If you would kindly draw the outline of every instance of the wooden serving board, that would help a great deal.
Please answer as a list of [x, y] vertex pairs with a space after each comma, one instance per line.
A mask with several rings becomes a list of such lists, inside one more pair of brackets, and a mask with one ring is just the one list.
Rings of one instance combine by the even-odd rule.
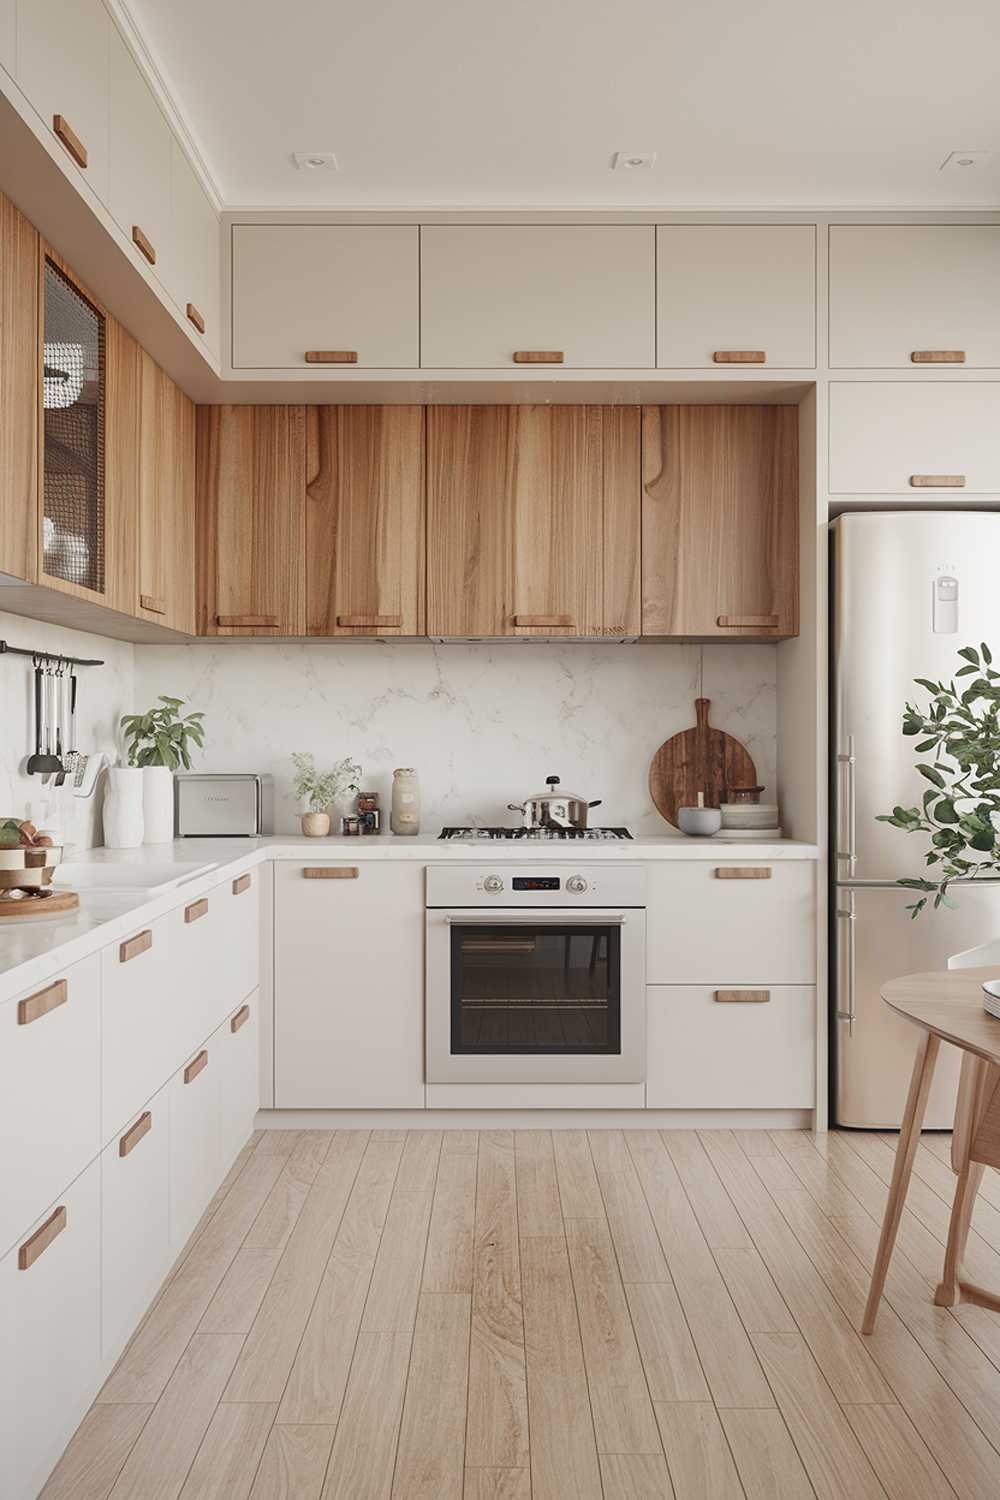
[[8, 899], [0, 900], [0, 919], [22, 919], [63, 914], [79, 908], [79, 896], [75, 891], [59, 890], [43, 896], [26, 896], [16, 901]]
[[649, 787], [652, 801], [663, 818], [674, 826], [678, 826], [677, 813], [680, 807], [697, 805], [697, 792], [703, 792], [706, 807], [720, 807], [726, 787], [757, 785], [757, 774], [753, 761], [744, 746], [733, 737], [708, 725], [710, 699], [700, 698], [695, 701], [696, 726], [674, 735], [660, 746], [652, 758], [649, 774]]

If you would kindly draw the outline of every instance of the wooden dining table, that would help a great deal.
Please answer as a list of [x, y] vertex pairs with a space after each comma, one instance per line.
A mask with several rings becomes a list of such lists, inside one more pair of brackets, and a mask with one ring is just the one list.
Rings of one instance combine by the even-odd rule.
[[995, 966], [916, 974], [889, 981], [880, 989], [884, 1002], [918, 1029], [916, 1054], [896, 1152], [895, 1163], [862, 1328], [864, 1334], [872, 1333], [900, 1222], [941, 1042], [950, 1043], [964, 1052], [952, 1141], [952, 1166], [957, 1178], [941, 1281], [935, 1293], [935, 1302], [946, 1307], [961, 1299], [1000, 1311], [1000, 1294], [962, 1279], [961, 1265], [976, 1197], [985, 1166], [1000, 1166], [1000, 1021], [984, 1011], [982, 986], [986, 981], [1000, 979], [1000, 971]]

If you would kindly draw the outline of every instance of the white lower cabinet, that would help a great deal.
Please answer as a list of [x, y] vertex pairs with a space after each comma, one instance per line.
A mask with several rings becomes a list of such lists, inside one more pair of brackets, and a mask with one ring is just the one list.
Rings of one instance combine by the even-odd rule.
[[697, 985], [652, 985], [647, 988], [647, 1106], [651, 1108], [696, 1109], [811, 1109], [815, 1103], [815, 988], [804, 985], [752, 986], [721, 988]]
[[34, 1500], [96, 1393], [101, 1374], [101, 1163], [96, 1158], [25, 1233], [0, 1262], [0, 1492], [6, 1500]]
[[105, 1148], [101, 1156], [102, 1224], [101, 1247], [102, 1289], [102, 1358], [106, 1366], [116, 1358], [144, 1313], [172, 1260], [168, 1224], [169, 1135], [169, 1089], [166, 1084]]
[[251, 1135], [255, 1115], [259, 1105], [259, 993], [255, 990], [221, 1026], [213, 1039], [214, 1057], [219, 1066], [219, 1120], [221, 1169], [226, 1170]]
[[102, 1090], [101, 1139], [106, 1142], [151, 1097], [178, 1060], [179, 1035], [183, 1026], [184, 996], [174, 992], [171, 982], [179, 955], [176, 928], [181, 919], [178, 913], [169, 913], [107, 948], [101, 953], [102, 1015]]
[[171, 1254], [175, 1256], [185, 1243], [216, 1188], [222, 1175], [219, 1125], [220, 1089], [219, 1041], [214, 1036], [179, 1068], [167, 1086], [169, 1094], [169, 1238]]

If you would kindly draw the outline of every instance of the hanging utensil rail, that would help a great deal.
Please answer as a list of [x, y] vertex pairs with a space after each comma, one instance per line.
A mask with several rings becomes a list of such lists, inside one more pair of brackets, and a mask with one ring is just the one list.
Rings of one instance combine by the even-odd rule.
[[57, 665], [76, 667], [104, 666], [103, 660], [95, 659], [82, 659], [54, 652], [33, 650], [11, 646], [4, 640], [0, 640], [0, 655], [16, 655], [32, 659], [36, 664], [51, 663]]

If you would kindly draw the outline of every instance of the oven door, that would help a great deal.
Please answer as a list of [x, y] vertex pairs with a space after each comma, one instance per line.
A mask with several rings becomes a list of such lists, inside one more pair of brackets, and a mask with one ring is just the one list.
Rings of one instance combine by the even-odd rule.
[[426, 1077], [428, 1082], [642, 1082], [645, 1070], [645, 914], [643, 910], [464, 909], [427, 911], [427, 1006]]

